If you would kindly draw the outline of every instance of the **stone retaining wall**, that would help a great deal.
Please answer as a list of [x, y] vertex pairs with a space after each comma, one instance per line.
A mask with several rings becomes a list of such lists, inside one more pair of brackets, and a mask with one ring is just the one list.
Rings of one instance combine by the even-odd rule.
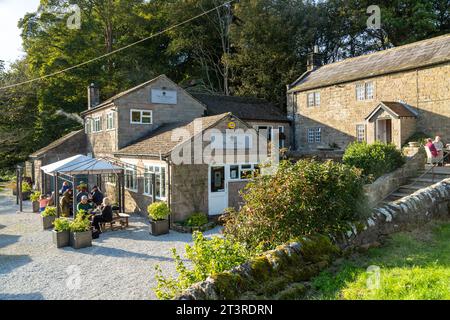
[[367, 197], [369, 206], [374, 207], [402, 185], [407, 184], [409, 179], [413, 177], [416, 177], [419, 170], [424, 169], [426, 158], [425, 153], [419, 152], [419, 148], [415, 148], [415, 155], [408, 157], [406, 163], [400, 168], [390, 173], [384, 175], [380, 177], [371, 184], [364, 185], [364, 190]]
[[[358, 224], [350, 224], [348, 233], [333, 238], [334, 245], [328, 237], [320, 236], [309, 238], [304, 238], [299, 241], [281, 246], [229, 271], [209, 277], [203, 282], [195, 284], [175, 299], [184, 300], [203, 300], [234, 299], [238, 297], [248, 297], [248, 292], [252, 293], [251, 297], [268, 294], [272, 291], [287, 292], [294, 290], [288, 283], [298, 285], [300, 281], [307, 281], [324, 269], [338, 256], [344, 251], [351, 251], [358, 248], [367, 248], [382, 240], [387, 235], [407, 228], [411, 225], [428, 221], [435, 217], [449, 217], [450, 187], [450, 179], [446, 179], [429, 187], [420, 190], [409, 196], [385, 206], [374, 209], [372, 215], [365, 221]], [[302, 290], [302, 285], [294, 287], [296, 291]], [[288, 286], [287, 290], [284, 286]]]

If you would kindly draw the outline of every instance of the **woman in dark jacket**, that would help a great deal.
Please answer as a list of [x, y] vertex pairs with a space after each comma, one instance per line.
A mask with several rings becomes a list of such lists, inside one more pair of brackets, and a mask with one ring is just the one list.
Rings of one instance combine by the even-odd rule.
[[105, 197], [103, 200], [101, 207], [101, 213], [97, 214], [93, 217], [93, 225], [96, 230], [101, 233], [100, 223], [107, 222], [111, 222], [113, 218], [113, 214], [111, 205], [110, 204], [109, 198]]

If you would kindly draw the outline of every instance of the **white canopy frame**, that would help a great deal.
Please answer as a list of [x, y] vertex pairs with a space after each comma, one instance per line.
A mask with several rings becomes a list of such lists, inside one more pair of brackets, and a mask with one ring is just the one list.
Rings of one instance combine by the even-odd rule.
[[[114, 174], [118, 183], [118, 190], [119, 208], [121, 212], [125, 212], [124, 168], [118, 166], [103, 158], [94, 158], [83, 155], [76, 155], [45, 166], [41, 168], [42, 172], [46, 175], [52, 176], [54, 180], [55, 190], [55, 203], [57, 210], [57, 215], [59, 218], [60, 211], [59, 202], [58, 179], [62, 179], [71, 182], [75, 189], [75, 178], [80, 175], [96, 175], [97, 179], [104, 174]], [[77, 203], [75, 190], [73, 190], [73, 212], [75, 216]]]

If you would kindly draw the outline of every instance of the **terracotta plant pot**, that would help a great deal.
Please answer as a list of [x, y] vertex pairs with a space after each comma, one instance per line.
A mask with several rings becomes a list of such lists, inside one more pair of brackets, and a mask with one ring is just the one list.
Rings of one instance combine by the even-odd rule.
[[169, 232], [169, 221], [167, 220], [162, 220], [156, 221], [150, 220], [149, 233], [155, 236], [166, 234], [170, 233]]
[[47, 216], [45, 217], [41, 217], [42, 219], [43, 230], [45, 230], [53, 228], [53, 223], [56, 218], [55, 216]]
[[70, 232], [70, 245], [75, 249], [79, 249], [92, 246], [92, 232], [93, 231], [89, 230], [88, 231], [80, 232]]
[[53, 231], [53, 236], [52, 234], [53, 240], [53, 242], [56, 246], [58, 248], [69, 246], [70, 242], [70, 233], [67, 229], [67, 231], [58, 232], [54, 230]]

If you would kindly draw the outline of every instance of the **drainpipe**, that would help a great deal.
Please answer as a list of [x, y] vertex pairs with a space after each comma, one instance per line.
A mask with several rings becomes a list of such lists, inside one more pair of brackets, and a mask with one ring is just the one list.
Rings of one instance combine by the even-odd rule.
[[[167, 157], [166, 156], [165, 161], [167, 165], [167, 203], [170, 211], [171, 205], [171, 166], [169, 157]], [[169, 226], [173, 225], [172, 224], [172, 219], [170, 214], [169, 216]]]

